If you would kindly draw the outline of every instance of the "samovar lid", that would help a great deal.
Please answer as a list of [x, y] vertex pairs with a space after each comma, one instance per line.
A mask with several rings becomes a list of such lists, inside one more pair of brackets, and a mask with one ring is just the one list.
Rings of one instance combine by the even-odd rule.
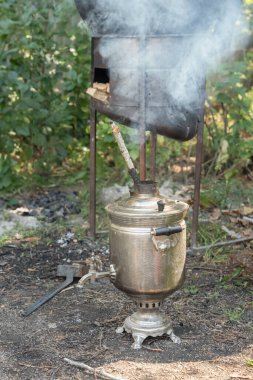
[[111, 219], [120, 224], [129, 224], [133, 223], [133, 225], [144, 222], [145, 225], [163, 225], [168, 223], [173, 223], [183, 219], [186, 215], [189, 205], [183, 202], [169, 199], [160, 195], [155, 182], [143, 182], [134, 186], [135, 188], [130, 197], [113, 203], [106, 206], [106, 209]]

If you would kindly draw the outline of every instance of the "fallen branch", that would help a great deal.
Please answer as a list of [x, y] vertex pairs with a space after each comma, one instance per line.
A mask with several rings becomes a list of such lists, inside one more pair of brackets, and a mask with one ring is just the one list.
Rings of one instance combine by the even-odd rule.
[[34, 365], [26, 363], [19, 362], [18, 365], [23, 366], [29, 368], [44, 369], [51, 369], [51, 368], [55, 369], [56, 367], [49, 365]]
[[222, 247], [236, 244], [240, 244], [248, 242], [252, 240], [253, 240], [253, 236], [250, 236], [250, 237], [238, 239], [230, 240], [213, 244], [205, 246], [195, 246], [188, 249], [187, 252], [189, 254], [198, 253], [196, 252], [202, 253], [210, 249], [214, 248], [218, 248]]
[[253, 224], [253, 218], [245, 216], [244, 215], [243, 220], [248, 222], [252, 224]]
[[237, 239], [241, 239], [242, 237], [242, 236], [234, 231], [230, 230], [225, 226], [222, 226], [221, 229], [231, 238]]
[[73, 361], [67, 358], [64, 358], [64, 361], [70, 365], [78, 368], [86, 370], [91, 373], [92, 373], [96, 376], [112, 380], [125, 380], [122, 378], [116, 377], [103, 371], [104, 370], [95, 369], [81, 362], [79, 362]]
[[222, 270], [219, 268], [203, 267], [199, 266], [201, 267], [193, 266], [195, 267], [187, 266], [186, 267], [187, 271], [188, 269], [192, 270], [196, 270], [211, 271], [219, 272]]
[[157, 352], [165, 352], [161, 349], [157, 348], [153, 348], [146, 346], [143, 345], [143, 347], [142, 345], [143, 349], [150, 351]]

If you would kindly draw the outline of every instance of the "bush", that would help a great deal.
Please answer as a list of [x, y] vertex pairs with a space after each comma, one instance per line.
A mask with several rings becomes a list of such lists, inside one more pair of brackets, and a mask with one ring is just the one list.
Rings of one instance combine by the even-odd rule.
[[83, 29], [78, 24], [80, 20], [72, 0], [35, 2], [31, 0], [22, 1], [14, 0], [1, 1], [0, 41], [1, 45], [0, 56], [1, 63], [0, 70], [0, 107], [1, 112], [0, 129], [0, 175], [3, 179], [0, 183], [0, 189], [17, 185], [16, 181], [22, 179], [22, 173], [35, 173], [49, 175], [55, 165], [60, 165], [67, 155], [68, 151], [74, 148], [80, 138], [87, 140], [84, 127], [89, 117], [87, 99], [84, 95], [89, 79], [89, 64], [90, 60], [89, 47], [89, 38]]

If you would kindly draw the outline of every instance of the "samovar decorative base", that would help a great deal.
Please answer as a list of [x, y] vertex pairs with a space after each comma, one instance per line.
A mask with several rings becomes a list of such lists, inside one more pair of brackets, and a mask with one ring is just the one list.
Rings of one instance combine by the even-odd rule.
[[[171, 324], [169, 317], [162, 313], [158, 308], [154, 307], [150, 308], [147, 306], [147, 308], [140, 307], [138, 311], [134, 313], [125, 320], [124, 325], [116, 330], [117, 333], [122, 333], [125, 331], [133, 335], [134, 342], [132, 346], [133, 349], [141, 349], [143, 341], [148, 337], [157, 337], [162, 335], [167, 334], [174, 343], [180, 344], [181, 342], [180, 338], [175, 335], [172, 329]], [[145, 303], [144, 305], [149, 305]]]

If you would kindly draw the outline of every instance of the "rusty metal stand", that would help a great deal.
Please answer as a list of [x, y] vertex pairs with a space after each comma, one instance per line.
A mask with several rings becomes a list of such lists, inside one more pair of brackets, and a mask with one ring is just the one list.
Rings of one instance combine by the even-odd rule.
[[151, 138], [150, 145], [151, 143], [150, 152], [150, 177], [153, 182], [155, 182], [156, 178], [156, 158], [157, 140], [157, 135], [156, 131], [152, 131], [151, 133], [150, 140]]
[[200, 197], [201, 174], [202, 165], [203, 145], [203, 136], [204, 122], [203, 119], [200, 123], [197, 134], [196, 157], [195, 166], [194, 183], [195, 181], [194, 188], [194, 195], [193, 212], [192, 221], [191, 242], [191, 246], [192, 248], [196, 247], [197, 243], [197, 239], [198, 221], [199, 217]]
[[[203, 136], [204, 122], [201, 122], [198, 130], [197, 137], [196, 153], [195, 172], [194, 200], [193, 207], [192, 227], [191, 236], [191, 248], [187, 250], [187, 254], [192, 254], [195, 252], [204, 252], [208, 249], [213, 248], [236, 244], [246, 243], [248, 241], [253, 240], [253, 236], [251, 237], [223, 242], [219, 242], [214, 245], [199, 247], [197, 245], [197, 234], [199, 217], [200, 197], [201, 174], [203, 147]], [[90, 130], [90, 198], [89, 219], [90, 227], [89, 236], [94, 240], [96, 236], [96, 138], [97, 116], [96, 106], [92, 100], [91, 105]], [[156, 155], [157, 139], [157, 134], [155, 130], [151, 134], [150, 174], [151, 180], [155, 182]]]
[[89, 236], [94, 240], [96, 236], [96, 137], [97, 117], [97, 113], [94, 101], [92, 99], [91, 103], [90, 122], [90, 176], [89, 180], [90, 192], [90, 197], [89, 220], [89, 226], [90, 224]]
[[[142, 68], [143, 61], [140, 65], [140, 95], [139, 118], [139, 173], [141, 182], [146, 180], [146, 80], [145, 63]], [[140, 62], [144, 56], [145, 58], [146, 40], [144, 35], [140, 37], [139, 58]]]

